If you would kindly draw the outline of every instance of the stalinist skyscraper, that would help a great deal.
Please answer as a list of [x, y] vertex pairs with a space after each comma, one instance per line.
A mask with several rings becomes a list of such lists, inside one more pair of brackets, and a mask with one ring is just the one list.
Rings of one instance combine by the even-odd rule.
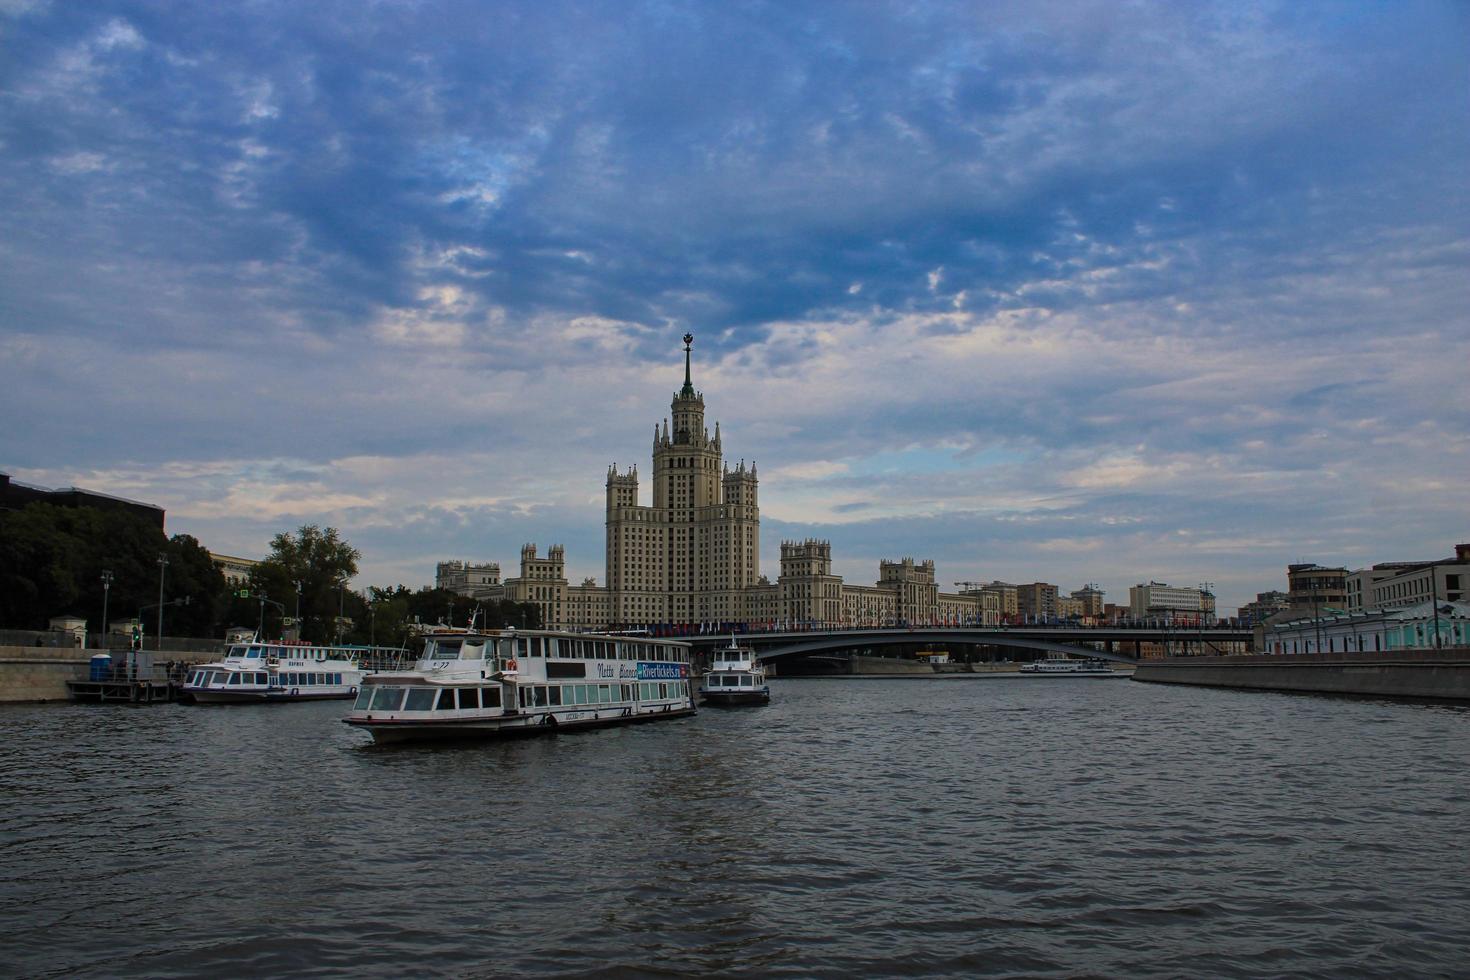
[[954, 595], [939, 592], [933, 561], [880, 561], [878, 582], [871, 586], [849, 585], [832, 572], [831, 542], [812, 539], [781, 542], [779, 575], [773, 583], [759, 574], [760, 524], [756, 467], [741, 461], [733, 467], [724, 462], [719, 424], [706, 428], [704, 397], [693, 387], [691, 369], [692, 334], [684, 334], [685, 374], [683, 386], [673, 395], [669, 417], [654, 425], [652, 506], [640, 506], [638, 468], [609, 467], [606, 479], [606, 584], [600, 586], [591, 578], [574, 585], [566, 580], [563, 546], [553, 544], [543, 558], [531, 542], [522, 547], [518, 575], [501, 580], [499, 563], [440, 562], [437, 583], [480, 599], [506, 599], [537, 604], [544, 624], [556, 628], [596, 629], [642, 627], [691, 629], [732, 624], [815, 623], [861, 625], [892, 623], [999, 621], [998, 604], [977, 591]]
[[625, 473], [611, 467], [606, 481], [606, 578], [612, 622], [632, 623], [733, 621], [745, 618], [748, 610], [743, 591], [758, 581], [759, 529], [758, 484], [755, 466], [725, 466], [718, 422], [712, 435], [706, 426], [703, 394], [695, 390], [691, 376], [692, 334], [684, 335], [685, 381], [671, 402], [670, 418], [654, 426], [652, 507], [638, 506], [638, 476], [636, 466]]

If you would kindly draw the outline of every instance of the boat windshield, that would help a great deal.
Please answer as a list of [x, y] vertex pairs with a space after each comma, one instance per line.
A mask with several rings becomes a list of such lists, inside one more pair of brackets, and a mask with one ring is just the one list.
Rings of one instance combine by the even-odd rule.
[[428, 660], [450, 660], [459, 659], [461, 655], [460, 649], [462, 641], [459, 637], [452, 639], [429, 640], [423, 657]]

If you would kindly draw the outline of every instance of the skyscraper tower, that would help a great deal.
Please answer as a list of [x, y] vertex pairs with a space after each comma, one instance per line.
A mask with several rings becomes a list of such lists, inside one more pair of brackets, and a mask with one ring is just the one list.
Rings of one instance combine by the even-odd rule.
[[639, 507], [636, 468], [623, 473], [612, 467], [607, 479], [607, 579], [614, 622], [706, 623], [743, 619], [740, 590], [756, 581], [759, 546], [758, 483], [754, 466], [724, 467], [718, 422], [712, 435], [706, 427], [704, 398], [692, 385], [692, 334], [684, 335], [685, 381], [672, 399], [670, 417], [654, 427], [652, 507]]

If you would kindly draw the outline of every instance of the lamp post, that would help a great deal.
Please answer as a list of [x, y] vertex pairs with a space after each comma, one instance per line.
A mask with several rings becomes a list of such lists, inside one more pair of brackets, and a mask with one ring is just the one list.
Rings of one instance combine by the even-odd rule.
[[1213, 582], [1203, 582], [1200, 586], [1200, 595], [1198, 619], [1199, 641], [1199, 653], [1202, 657], [1205, 653], [1205, 642], [1203, 638], [1204, 622], [1206, 613], [1205, 604], [1205, 597], [1210, 596], [1213, 600]]
[[303, 584], [301, 580], [295, 580], [294, 583], [296, 595], [295, 608], [295, 624], [297, 640], [301, 640], [300, 613], [300, 605], [303, 588]]
[[346, 580], [342, 579], [337, 583], [339, 588], [339, 614], [336, 625], [336, 639], [337, 645], [341, 645], [341, 635], [345, 611], [345, 596]]
[[164, 613], [163, 598], [165, 574], [169, 561], [165, 554], [159, 553], [158, 564], [160, 568], [158, 625], [158, 635], [155, 648], [161, 653], [161, 648], [164, 624]]
[[110, 592], [110, 586], [114, 578], [113, 572], [109, 570], [102, 570], [101, 579], [104, 589], [104, 598], [102, 624], [101, 632], [104, 639], [104, 646], [110, 646], [108, 639], [108, 607]]
[[1310, 579], [1315, 633], [1315, 653], [1321, 653], [1321, 624], [1320, 615], [1318, 611], [1318, 594], [1317, 590], [1318, 584], [1317, 579], [1314, 573]]
[[1431, 583], [1431, 604], [1433, 612], [1435, 640], [1435, 649], [1442, 649], [1442, 640], [1440, 634], [1437, 583], [1437, 564], [1430, 564], [1429, 569], [1429, 575]]

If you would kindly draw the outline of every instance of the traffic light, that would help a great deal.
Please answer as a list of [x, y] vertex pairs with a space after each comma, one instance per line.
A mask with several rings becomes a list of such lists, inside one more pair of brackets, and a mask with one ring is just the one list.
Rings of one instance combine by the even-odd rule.
[[132, 628], [131, 647], [133, 651], [140, 651], [142, 648], [142, 629], [141, 624], [135, 623]]
[[250, 589], [243, 589], [236, 593], [237, 597], [242, 599], [246, 599], [250, 598]]

